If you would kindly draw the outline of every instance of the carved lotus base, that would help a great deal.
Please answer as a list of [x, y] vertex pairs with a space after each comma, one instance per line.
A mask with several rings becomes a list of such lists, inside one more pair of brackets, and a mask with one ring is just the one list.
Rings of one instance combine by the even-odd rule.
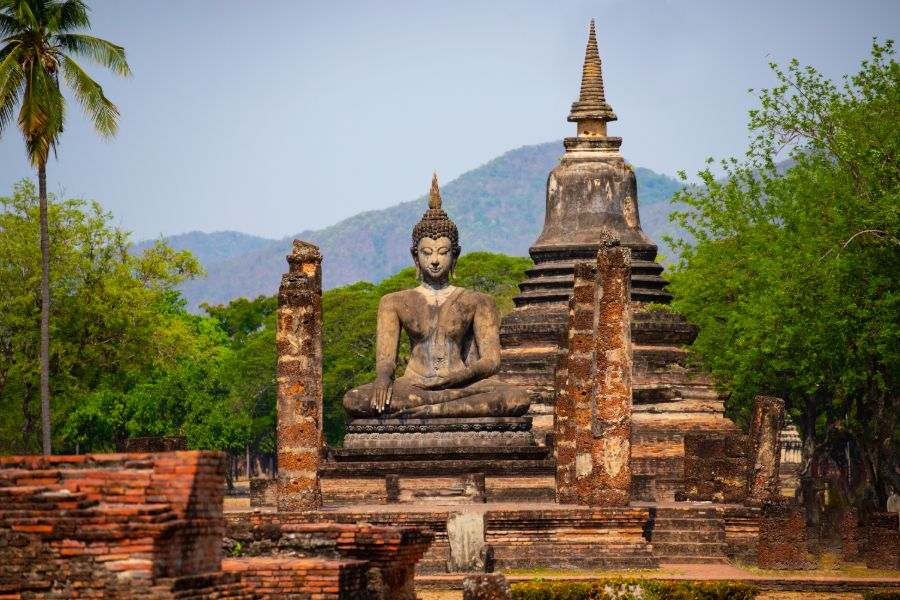
[[344, 440], [344, 448], [453, 448], [476, 447], [526, 447], [536, 445], [531, 430], [531, 417], [487, 417], [485, 418], [449, 419], [358, 419], [348, 422], [348, 432]]

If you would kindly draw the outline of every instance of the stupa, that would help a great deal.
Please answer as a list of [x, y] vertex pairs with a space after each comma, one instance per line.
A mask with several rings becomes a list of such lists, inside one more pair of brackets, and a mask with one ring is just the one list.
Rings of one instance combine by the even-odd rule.
[[632, 498], [644, 500], [673, 500], [682, 483], [683, 435], [689, 432], [736, 428], [724, 415], [723, 399], [714, 391], [711, 378], [685, 365], [690, 352], [683, 347], [693, 342], [698, 328], [676, 314], [647, 305], [666, 305], [672, 300], [662, 275], [664, 267], [655, 261], [658, 248], [641, 229], [635, 173], [619, 152], [623, 138], [607, 135], [607, 124], [618, 119], [606, 98], [595, 29], [592, 19], [586, 51], [579, 99], [573, 103], [568, 120], [577, 124], [577, 136], [564, 139], [565, 151], [558, 166], [551, 171], [547, 181], [545, 222], [541, 234], [529, 250], [534, 263], [514, 300], [516, 307], [501, 323], [502, 364], [501, 378], [529, 390], [535, 434], [540, 438], [553, 431], [555, 393], [554, 376], [560, 342], [566, 334], [568, 302], [573, 290], [575, 262], [594, 261], [603, 240], [613, 237], [632, 252], [632, 271], [634, 428], [632, 447], [634, 478]]

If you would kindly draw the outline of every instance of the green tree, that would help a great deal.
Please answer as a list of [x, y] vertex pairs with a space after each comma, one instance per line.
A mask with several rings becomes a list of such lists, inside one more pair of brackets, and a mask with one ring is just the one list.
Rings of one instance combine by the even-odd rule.
[[50, 244], [46, 184], [46, 166], [51, 149], [55, 151], [62, 131], [65, 117], [65, 102], [59, 82], [61, 76], [101, 135], [107, 137], [116, 134], [118, 110], [105, 96], [101, 86], [89, 77], [72, 56], [86, 57], [122, 76], [130, 75], [123, 48], [101, 39], [76, 32], [90, 27], [87, 5], [81, 0], [0, 0], [0, 36], [5, 44], [0, 50], [0, 135], [12, 119], [17, 105], [22, 104], [16, 122], [24, 138], [28, 157], [38, 171], [40, 206], [39, 216], [41, 257], [40, 384], [42, 427], [42, 446], [44, 454], [51, 454], [50, 403]]
[[746, 415], [754, 394], [767, 393], [784, 397], [804, 436], [805, 475], [812, 475], [809, 466], [825, 456], [843, 467], [847, 476], [833, 484], [848, 502], [859, 490], [850, 486], [852, 453], [864, 462], [867, 480], [883, 502], [891, 487], [900, 488], [898, 461], [900, 442], [900, 296], [897, 285], [900, 262], [900, 75], [892, 43], [876, 44], [859, 72], [837, 84], [793, 60], [786, 69], [771, 65], [779, 85], [760, 92], [760, 107], [750, 113], [751, 144], [744, 160], [722, 161], [726, 177], [718, 180], [708, 168], [700, 173], [701, 183], [674, 198], [689, 208], [673, 215], [694, 239], [678, 241], [682, 261], [672, 278], [673, 306], [702, 328], [693, 348], [731, 397], [730, 410], [738, 419]]
[[247, 472], [251, 471], [250, 454], [273, 456], [276, 449], [275, 433], [276, 421], [276, 386], [275, 367], [277, 360], [275, 340], [277, 296], [260, 296], [251, 301], [244, 298], [233, 300], [227, 305], [210, 306], [206, 304], [201, 306], [217, 321], [228, 336], [232, 352], [221, 366], [222, 380], [227, 391], [227, 402], [247, 425], [243, 431], [246, 436], [242, 441], [247, 461]]
[[[52, 308], [54, 342], [50, 363], [55, 406], [54, 423], [61, 428], [86, 398], [101, 390], [124, 390], [146, 379], [151, 372], [164, 370], [196, 347], [196, 337], [190, 325], [170, 308], [177, 284], [200, 272], [199, 265], [188, 252], [177, 252], [159, 242], [139, 256], [131, 252], [127, 233], [110, 226], [111, 215], [96, 205], [77, 200], [57, 202], [50, 198], [48, 228], [56, 243], [50, 266], [54, 302]], [[39, 200], [34, 184], [26, 180], [17, 185], [12, 196], [0, 198], [0, 415], [0, 436], [6, 452], [29, 453], [41, 448], [35, 425], [40, 411], [34, 409], [40, 378], [41, 256], [34, 241], [39, 235]], [[73, 447], [84, 439], [63, 437], [56, 440]]]

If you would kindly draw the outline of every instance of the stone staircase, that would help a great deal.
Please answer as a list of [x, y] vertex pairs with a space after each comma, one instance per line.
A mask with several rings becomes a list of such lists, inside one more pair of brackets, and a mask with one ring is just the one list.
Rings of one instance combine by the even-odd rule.
[[722, 511], [717, 507], [699, 508], [695, 506], [689, 507], [655, 507], [650, 509], [651, 517], [644, 531], [652, 545], [653, 556], [662, 563], [691, 563], [724, 564], [728, 562], [724, 516]]

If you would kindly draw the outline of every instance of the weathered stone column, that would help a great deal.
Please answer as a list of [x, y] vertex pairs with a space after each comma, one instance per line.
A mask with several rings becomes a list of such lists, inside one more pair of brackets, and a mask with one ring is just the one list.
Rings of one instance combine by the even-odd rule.
[[755, 400], [749, 435], [749, 458], [750, 462], [748, 503], [759, 506], [765, 500], [779, 497], [779, 472], [781, 452], [780, 434], [784, 424], [784, 401], [779, 398], [759, 395]]
[[574, 489], [567, 490], [567, 499], [581, 505], [591, 505], [593, 483], [592, 432], [591, 428], [594, 402], [594, 340], [596, 325], [597, 268], [594, 263], [576, 263], [574, 269], [574, 292], [570, 304], [568, 336], [567, 383], [565, 392], [567, 407], [571, 409], [574, 423], [570, 434], [574, 442]]
[[628, 506], [630, 499], [631, 477], [632, 386], [631, 310], [630, 306], [631, 250], [612, 241], [612, 245], [600, 248], [597, 257], [597, 270], [599, 279], [600, 293], [597, 303], [597, 322], [594, 351], [596, 364], [594, 371], [595, 402], [592, 423], [593, 445], [592, 452], [594, 479], [591, 500], [593, 506]]
[[318, 471], [323, 448], [322, 425], [323, 411], [322, 384], [322, 313], [321, 255], [317, 247], [295, 239], [292, 252], [287, 258], [290, 267], [289, 272], [283, 275], [279, 291], [276, 342], [278, 354], [277, 371], [277, 441], [278, 463], [277, 506], [279, 511], [313, 511], [321, 505], [321, 495]]
[[[568, 335], [566, 341], [561, 346], [557, 353], [557, 364], [555, 374], [555, 384], [556, 392], [554, 430], [555, 449], [557, 465], [556, 474], [556, 499], [559, 504], [570, 504], [576, 502], [575, 491], [575, 437], [574, 406], [568, 393]], [[570, 299], [570, 320], [574, 304]]]

